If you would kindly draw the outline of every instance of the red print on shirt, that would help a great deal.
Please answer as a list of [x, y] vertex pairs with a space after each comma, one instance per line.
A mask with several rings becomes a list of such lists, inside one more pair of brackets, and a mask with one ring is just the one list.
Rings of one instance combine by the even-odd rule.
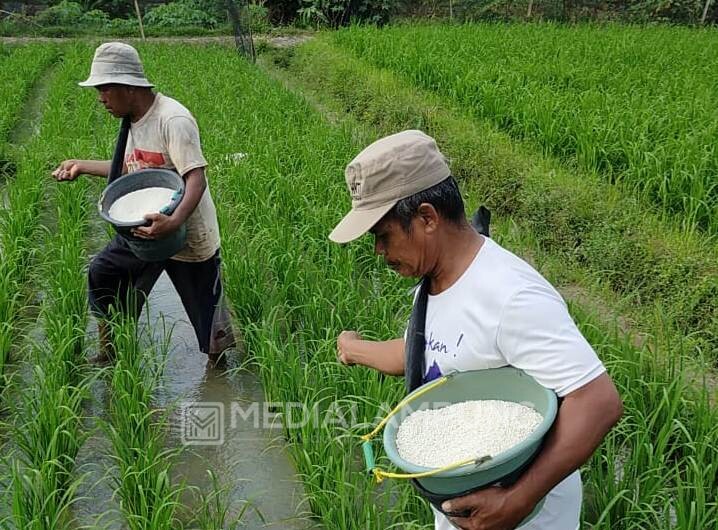
[[161, 167], [165, 165], [165, 159], [162, 153], [147, 151], [136, 148], [126, 157], [126, 166], [138, 169], [142, 169], [156, 167]]

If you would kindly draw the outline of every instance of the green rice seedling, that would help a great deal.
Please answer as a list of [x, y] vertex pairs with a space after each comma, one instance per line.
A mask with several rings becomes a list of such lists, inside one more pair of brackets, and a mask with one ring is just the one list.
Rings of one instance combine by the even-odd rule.
[[[37, 443], [22, 442], [26, 449], [20, 451], [28, 462], [12, 483], [9, 490], [18, 498], [23, 496], [22, 477], [34, 473], [47, 482], [47, 513], [68, 513], [68, 507], [74, 503], [74, 489], [64, 496], [50, 495], [52, 482], [81, 480], [73, 466], [79, 448], [69, 444], [73, 440], [82, 441], [86, 435], [82, 429], [80, 389], [84, 388], [85, 356], [84, 338], [87, 325], [86, 281], [88, 213], [91, 207], [90, 198], [98, 189], [85, 178], [73, 182], [41, 187], [43, 191], [50, 189], [46, 247], [42, 268], [44, 297], [42, 322], [50, 354], [41, 356], [38, 363], [46, 377], [56, 383], [47, 390], [57, 389], [53, 406], [69, 414], [63, 428], [58, 427], [58, 421], [19, 423], [16, 438]], [[165, 450], [162, 426], [167, 421], [151, 408], [150, 394], [144, 390], [157, 381], [157, 366], [147, 366], [147, 355], [140, 356], [138, 365], [130, 355], [118, 366], [112, 391], [118, 395], [110, 414], [116, 421], [109, 430], [118, 457], [117, 494], [130, 528], [174, 528], [176, 519], [173, 515], [180, 489], [169, 481], [168, 463], [175, 450]], [[19, 164], [19, 172], [34, 172], [33, 178], [44, 185], [37, 175], [49, 175], [52, 165], [72, 157], [107, 158], [117, 126], [96, 103], [92, 92], [79, 90], [75, 84], [86, 72], [93, 48], [85, 44], [66, 47], [65, 60], [54, 81], [51, 98], [64, 101], [62, 105], [48, 105], [39, 134], [27, 149], [35, 154]], [[53, 435], [64, 444], [58, 444], [51, 462], [61, 462], [63, 475], [49, 476], [51, 469], [40, 449]], [[19, 528], [32, 519], [33, 503], [18, 503], [13, 518]], [[124, 334], [126, 347], [135, 337], [129, 332]], [[34, 382], [26, 396], [38, 395]], [[67, 522], [57, 526], [47, 522], [44, 528], [66, 527]], [[48, 398], [41, 402], [47, 408]]]
[[[48, 161], [59, 155], [49, 140], [67, 121], [67, 115], [73, 115], [78, 100], [69, 96], [64, 102], [68, 107], [49, 106], [39, 133], [27, 147], [28, 156], [18, 160], [17, 184], [22, 182], [32, 194], [19, 188], [12, 197], [20, 197], [25, 203], [14, 203], [5, 227], [11, 227], [11, 232], [31, 242], [30, 250], [42, 244], [44, 251], [37, 263], [18, 253], [26, 279], [43, 278], [36, 288], [44, 294], [39, 321], [44, 336], [34, 349], [32, 377], [22, 392], [12, 431], [13, 458], [18, 464], [12, 467], [8, 489], [13, 500], [10, 520], [15, 528], [49, 528], [66, 527], [70, 522], [70, 509], [76, 501], [76, 490], [83, 477], [79, 475], [75, 463], [79, 450], [88, 435], [84, 427], [83, 404], [90, 382], [84, 370], [84, 338], [87, 321], [84, 239], [86, 235], [89, 187], [82, 183], [45, 195], [48, 188], [38, 177], [49, 173]], [[67, 92], [75, 75], [71, 64], [67, 70], [60, 70], [53, 81], [60, 97]], [[39, 238], [39, 211], [51, 211], [54, 215], [45, 217], [44, 238]], [[30, 228], [22, 226], [24, 218]]]
[[[84, 291], [84, 283], [68, 282], [61, 274], [57, 282], [50, 281], [48, 296], [43, 310], [46, 336], [45, 343], [39, 348], [31, 387], [23, 396], [23, 406], [12, 438], [17, 448], [17, 458], [24, 464], [22, 468], [14, 468], [10, 487], [14, 494], [13, 518], [19, 528], [25, 528], [23, 521], [34, 520], [44, 528], [51, 528], [49, 521], [53, 521], [65, 514], [74, 501], [72, 493], [79, 479], [74, 477], [74, 461], [86, 436], [83, 428], [82, 405], [89, 383], [82, 375], [83, 354], [82, 341], [85, 328], [86, 310], [83, 303], [80, 314], [69, 312], [76, 308], [66, 302], [72, 298], [73, 290]], [[82, 247], [75, 244], [74, 249], [81, 252]]]
[[[191, 57], [175, 57], [173, 71], [191, 70], [195, 62], [230, 73], [223, 80], [186, 86], [168, 67], [169, 48], [150, 47], [148, 62], [167, 79], [168, 89], [194, 109], [203, 128], [207, 154], [218, 159], [232, 152], [249, 153], [240, 163], [223, 163], [209, 179], [217, 194], [224, 232], [225, 280], [243, 326], [247, 347], [256, 360], [270, 399], [328, 407], [331, 402], [357, 401], [356, 432], [373, 422], [383, 403], [395, 403], [402, 392], [401, 381], [382, 378], [362, 368], [347, 368], [336, 364], [333, 340], [342, 328], [370, 330], [376, 339], [397, 336], [404, 328], [410, 297], [403, 288], [409, 287], [371, 258], [368, 242], [345, 248], [330, 247], [325, 238], [333, 222], [340, 217], [345, 194], [341, 169], [359, 148], [350, 129], [326, 124], [304, 101], [233, 58], [227, 51], [211, 48], [195, 51]], [[701, 514], [701, 524], [715, 525], [715, 481], [693, 474], [706, 501], [695, 509], [685, 505], [667, 511], [666, 499], [675, 504], [686, 498], [685, 470], [690, 459], [702, 459], [694, 469], [714, 468], [714, 455], [688, 441], [699, 436], [716, 436], [705, 427], [715, 423], [715, 412], [700, 403], [701, 395], [685, 383], [683, 365], [665, 363], [676, 345], [664, 342], [638, 349], [630, 340], [600, 326], [575, 307], [575, 318], [607, 364], [627, 403], [625, 419], [586, 466], [586, 525], [629, 528], [668, 527], [672, 514]], [[431, 523], [430, 511], [405, 484], [390, 485], [391, 493], [375, 487], [361, 470], [356, 440], [340, 425], [324, 424], [317, 427], [286, 428], [285, 435], [312, 508], [325, 526], [336, 528], [427, 528]], [[212, 116], [223, 116], [222, 124], [202, 122]], [[241, 99], [232, 108], [223, 103], [239, 94]], [[682, 359], [686, 352], [675, 352], [676, 359]]]
[[469, 117], [446, 98], [418, 89], [389, 71], [376, 68], [332, 44], [333, 35], [321, 36], [293, 51], [288, 70], [278, 71], [268, 66], [271, 56], [263, 61], [272, 74], [287, 80], [336, 116], [351, 113], [342, 120], [351, 124], [353, 134], [368, 143], [374, 138], [408, 128], [421, 128], [435, 137], [450, 160], [452, 171], [462, 184], [470, 207], [487, 204], [497, 222], [506, 221], [512, 236], [512, 248], [521, 255], [542, 263], [541, 272], [574, 291], [595, 292], [596, 305], [616, 305], [638, 328], [650, 334], [658, 314], [661, 328], [667, 322], [672, 323], [672, 333], [693, 342], [695, 350], [714, 360], [718, 354], [718, 331], [716, 318], [716, 246], [698, 234], [687, 234], [676, 225], [653, 215], [642, 202], [597, 179], [592, 173], [566, 169], [561, 164], [518, 145], [486, 120]]
[[87, 382], [82, 382], [80, 387], [69, 386], [60, 379], [60, 372], [47, 372], [38, 366], [34, 373], [34, 392], [24, 396], [21, 410], [26, 419], [13, 429], [13, 441], [16, 447], [13, 457], [9, 489], [12, 493], [12, 519], [15, 528], [54, 528], [66, 525], [68, 521], [69, 511], [76, 500], [75, 493], [82, 478], [75, 475], [75, 459], [87, 436], [82, 427], [82, 401], [86, 396]]
[[[583, 331], [602, 355], [623, 397], [626, 410], [623, 420], [601, 447], [584, 472], [587, 494], [585, 519], [596, 528], [611, 528], [628, 523], [627, 527], [688, 528], [702, 528], [714, 526], [718, 522], [715, 497], [706, 496], [706, 492], [716, 488], [715, 477], [711, 472], [717, 464], [715, 453], [702, 444], [714, 444], [716, 412], [709, 403], [708, 393], [690, 386], [679, 360], [666, 363], [664, 357], [647, 349], [637, 349], [625, 341], [610, 337], [601, 339], [591, 320], [578, 312]], [[701, 471], [710, 470], [706, 473], [695, 473], [698, 458]], [[676, 526], [678, 516], [687, 524]], [[689, 475], [692, 479], [689, 485], [686, 480]]]
[[13, 325], [17, 315], [18, 299], [18, 287], [12, 270], [0, 271], [0, 373], [3, 379], [0, 383], [0, 388], [5, 389], [5, 368], [9, 360], [9, 355], [13, 337]]
[[[245, 329], [247, 343], [258, 359], [264, 382], [272, 399], [310, 403], [328, 402], [338, 396], [334, 381], [326, 389], [316, 383], [316, 370], [342, 371], [325, 357], [317, 355], [317, 347], [325, 351], [334, 322], [328, 326], [326, 304], [330, 300], [349, 305], [356, 301], [334, 274], [328, 277], [323, 263], [329, 254], [334, 260], [340, 253], [324, 244], [325, 235], [321, 226], [305, 222], [305, 208], [285, 212], [278, 218], [274, 209], [264, 213], [267, 203], [291, 204], [296, 194], [283, 169], [285, 162], [301, 172], [290, 177], [298, 183], [305, 180], [305, 175], [319, 172], [309, 161], [316, 159], [326, 165], [325, 152], [337, 162], [343, 156], [348, 156], [352, 146], [346, 145], [344, 155], [335, 153], [336, 138], [291, 96], [284, 94], [254, 75], [244, 83], [262, 83], [260, 90], [273, 96], [266, 106], [266, 113], [297, 130], [310, 129], [302, 138], [281, 137], [288, 144], [271, 148], [261, 147], [259, 157], [253, 151], [243, 172], [234, 177], [220, 175], [219, 171], [210, 175], [217, 182], [222, 179], [217, 196], [231, 194], [239, 200], [240, 209], [250, 195], [255, 217], [250, 225], [239, 225], [230, 208], [225, 212], [233, 218], [235, 231], [227, 237], [256, 251], [250, 262], [229, 247], [225, 254], [228, 292], [235, 291], [259, 303], [253, 306], [235, 305], [239, 315], [264, 314], [255, 335], [252, 327]], [[362, 473], [348, 477], [344, 474], [334, 480], [355, 493], [353, 484], [359, 484], [364, 491], [357, 502], [337, 503], [335, 495], [325, 490], [333, 469], [346, 473], [345, 458], [354, 459], [351, 455], [337, 453], [336, 446], [327, 439], [338, 432], [328, 429], [317, 435], [311, 435], [311, 429], [300, 434], [290, 431], [292, 440], [297, 440], [297, 453], [301, 454], [310, 447], [327, 448], [335, 465], [316, 478], [327, 459], [310, 450], [311, 458], [298, 461], [298, 472], [311, 479], [305, 483], [313, 510], [320, 515], [325, 507], [324, 522], [333, 527], [344, 527], [344, 521], [356, 521], [360, 524], [385, 519], [386, 514], [376, 507], [368, 518], [364, 510], [376, 505], [371, 485]], [[306, 197], [316, 190], [316, 208], [312, 215], [330, 220], [330, 205], [335, 204], [342, 191], [340, 186], [328, 188], [317, 183], [301, 194]], [[230, 186], [231, 181], [253, 174], [253, 186]], [[224, 50], [213, 50], [208, 61], [230, 61]], [[366, 379], [359, 377], [352, 393], [359, 396], [366, 388]], [[269, 119], [255, 116], [255, 121], [233, 120], [229, 123], [251, 126]], [[257, 295], [243, 293], [240, 285], [257, 285]], [[262, 346], [265, 353], [283, 361], [275, 363], [257, 353]], [[231, 277], [232, 271], [242, 271], [247, 277]], [[307, 297], [307, 284], [319, 288]], [[312, 133], [317, 133], [317, 141], [306, 142]], [[351, 265], [340, 260], [343, 265], [340, 269], [352, 269]], [[306, 327], [306, 333], [296, 333], [300, 327]], [[307, 152], [296, 155], [303, 145]], [[368, 308], [360, 312], [368, 315], [372, 310]], [[313, 393], [312, 388], [318, 388], [319, 397]], [[194, 95], [197, 105], [203, 99]], [[223, 138], [219, 132], [210, 138]], [[345, 309], [332, 312], [345, 315]], [[384, 272], [382, 276], [389, 279], [391, 274]], [[245, 263], [235, 265], [237, 259]], [[343, 521], [337, 526], [337, 517]], [[257, 130], [254, 134], [267, 134]]]
[[[50, 251], [45, 265], [49, 271], [46, 297], [41, 320], [44, 324], [45, 340], [37, 350], [31, 388], [22, 397], [24, 406], [19, 409], [21, 414], [13, 433], [13, 441], [17, 448], [17, 456], [23, 466], [14, 467], [10, 487], [13, 492], [13, 519], [18, 528], [25, 528], [30, 520], [34, 528], [51, 528], [52, 522], [65, 517], [74, 500], [74, 492], [80, 479], [74, 476], [76, 457], [87, 435], [83, 427], [82, 406], [90, 382], [82, 375], [83, 353], [82, 343], [86, 321], [86, 305], [71, 302], [84, 294], [85, 284], [79, 268], [73, 272], [65, 267], [78, 263], [68, 257], [68, 252], [82, 255], [82, 229], [64, 232], [49, 245]], [[72, 219], [71, 225], [83, 227], [82, 209], [73, 209], [74, 203], [84, 201], [83, 196], [71, 197], [60, 197], [58, 216], [61, 224]]]
[[20, 171], [7, 190], [11, 209], [0, 209], [0, 276], [0, 358], [0, 379], [4, 379], [1, 388], [5, 389], [6, 366], [10, 361], [10, 352], [22, 321], [22, 313], [30, 298], [28, 290], [32, 268], [39, 245], [39, 226], [38, 213], [42, 199], [42, 186], [23, 165]]
[[244, 501], [238, 513], [234, 516], [230, 516], [231, 502], [229, 496], [229, 486], [222, 484], [216, 473], [211, 470], [206, 470], [211, 484], [211, 489], [207, 492], [200, 490], [194, 490], [198, 499], [197, 504], [198, 508], [193, 515], [189, 527], [205, 530], [236, 530], [242, 526], [242, 521], [246, 513], [251, 509], [256, 513], [262, 522], [267, 523], [260, 511], [252, 505], [251, 501]]
[[[52, 490], [48, 478], [53, 476], [58, 470], [59, 464], [48, 461], [43, 463], [40, 469], [32, 468], [24, 468], [18, 460], [12, 464], [10, 483], [17, 485], [13, 488], [12, 505], [12, 515], [0, 522], [4, 528], [35, 530], [42, 530], [66, 527], [71, 522], [71, 515], [70, 510], [77, 499], [76, 492], [82, 477], [75, 478], [69, 483], [63, 484], [63, 488], [58, 490]], [[66, 470], [61, 469], [61, 474], [66, 474]]]
[[[46, 187], [38, 176], [46, 173], [46, 163], [44, 159], [44, 144], [35, 139], [27, 146], [15, 146], [10, 150], [5, 147], [8, 132], [22, 111], [22, 106], [33, 84], [58, 59], [60, 47], [53, 45], [33, 45], [15, 49], [12, 53], [3, 57], [2, 78], [3, 76], [0, 121], [0, 166], [4, 165], [3, 154], [11, 153], [16, 162], [13, 166], [16, 171], [2, 175], [6, 202], [0, 210], [0, 275], [3, 293], [0, 297], [0, 313], [2, 320], [0, 327], [0, 377], [4, 379], [6, 375], [5, 367], [9, 360], [9, 355], [33, 291], [30, 287], [36, 255], [41, 239], [39, 235], [42, 208]], [[55, 83], [55, 76], [48, 76], [50, 85]], [[42, 102], [32, 102], [36, 106]], [[6, 386], [3, 380], [2, 389]]]
[[[410, 306], [409, 282], [402, 281], [372, 257], [369, 241], [348, 247], [329, 246], [325, 237], [347, 202], [341, 170], [363, 144], [349, 124], [330, 125], [302, 99], [236, 58], [230, 50], [212, 46], [180, 54], [171, 45], [144, 47], [147, 68], [164, 81], [162, 90], [186, 102], [199, 119], [208, 158], [216, 163], [209, 175], [222, 223], [226, 289], [239, 317], [246, 345], [258, 367], [270, 400], [299, 403], [318, 412], [320, 423], [295, 426], [296, 410], [284, 412], [284, 434], [314, 514], [328, 528], [431, 528], [431, 512], [407, 484], [389, 483], [376, 487], [362, 470], [357, 436], [403, 394], [402, 382], [359, 368], [337, 365], [334, 340], [341, 328], [356, 328], [373, 338], [395, 337], [403, 331]], [[585, 524], [600, 528], [670, 528], [671, 521], [680, 521], [687, 528], [710, 528], [716, 525], [716, 445], [715, 414], [705, 395], [691, 387], [682, 360], [687, 355], [655, 328], [656, 342], [640, 348], [573, 307], [575, 317], [606, 363], [626, 402], [626, 417], [584, 469], [586, 496]], [[177, 491], [169, 479], [172, 454], [164, 453], [164, 417], [153, 410], [151, 389], [156, 386], [156, 356], [142, 348], [135, 323], [117, 322], [118, 363], [111, 373], [112, 406], [109, 432], [118, 466], [114, 486], [129, 528], [178, 528]], [[53, 290], [45, 303], [62, 308], [72, 325], [49, 325], [52, 345], [66, 340], [66, 350], [41, 365], [58, 382], [75, 376], [61, 369], [78, 354], [74, 340], [83, 320], [71, 313], [81, 306], [82, 274], [57, 273], [48, 283]], [[200, 80], [188, 87], [183, 73], [200, 67], [228, 73], [220, 79]], [[82, 233], [65, 222], [63, 244], [82, 254]], [[83, 225], [84, 203], [62, 203], [61, 213], [67, 211]], [[354, 409], [345, 421], [327, 421], [326, 416], [334, 407]], [[75, 268], [84, 262], [74, 253], [52, 252]], [[205, 521], [218, 525], [224, 509], [216, 503]], [[227, 155], [238, 152], [248, 153], [239, 163]], [[24, 508], [16, 521], [32, 520]]]
[[33, 85], [38, 79], [59, 56], [60, 47], [54, 44], [42, 43], [44, 44], [30, 44], [22, 46], [14, 47], [6, 54], [0, 56], [0, 106], [0, 162], [2, 162], [2, 155], [5, 150], [3, 144], [7, 141], [9, 132], [15, 124], [23, 107], [23, 104]]
[[158, 385], [161, 374], [161, 364], [154, 349], [142, 347], [138, 324], [136, 320], [117, 315], [112, 324], [113, 341], [117, 354], [116, 364], [111, 368], [111, 396], [109, 408], [110, 420], [106, 428], [114, 450], [113, 457], [117, 470], [112, 479], [122, 512], [129, 528], [139, 530], [176, 528], [180, 494], [184, 489], [184, 485], [173, 485], [170, 476], [171, 465], [180, 450], [164, 448], [168, 421], [165, 413], [152, 409], [153, 395]]
[[488, 118], [517, 138], [527, 139], [560, 158], [569, 159], [631, 189], [682, 221], [688, 231], [697, 226], [715, 235], [718, 193], [713, 176], [717, 169], [715, 117], [711, 105], [718, 39], [712, 31], [673, 27], [597, 26], [565, 26], [541, 23], [516, 25], [470, 24], [460, 26], [412, 25], [379, 29], [359, 27], [336, 33], [332, 40], [380, 67], [395, 71], [414, 84], [447, 97], [478, 117]]

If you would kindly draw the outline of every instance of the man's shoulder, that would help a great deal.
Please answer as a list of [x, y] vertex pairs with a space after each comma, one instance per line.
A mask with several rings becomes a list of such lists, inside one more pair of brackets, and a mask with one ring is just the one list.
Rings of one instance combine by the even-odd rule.
[[195, 120], [191, 112], [181, 103], [173, 98], [158, 93], [157, 97], [159, 98], [158, 107], [158, 114], [161, 121], [168, 122], [176, 118], [186, 118], [194, 122]]
[[517, 294], [527, 290], [534, 291], [542, 291], [553, 296], [555, 290], [546, 279], [529, 263], [492, 240], [487, 239], [486, 251], [478, 267], [474, 269], [472, 276], [471, 289], [474, 293], [486, 298], [498, 309], [514, 298]]
[[485, 247], [482, 251], [480, 266], [475, 272], [478, 281], [483, 284], [492, 286], [510, 292], [523, 285], [529, 283], [539, 275], [531, 265], [493, 240], [486, 238]]

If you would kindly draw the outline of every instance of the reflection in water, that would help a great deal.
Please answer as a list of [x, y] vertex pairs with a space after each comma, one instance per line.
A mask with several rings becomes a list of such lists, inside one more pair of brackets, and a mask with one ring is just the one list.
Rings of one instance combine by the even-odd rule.
[[[212, 489], [207, 470], [212, 470], [228, 489], [231, 504], [230, 515], [237, 514], [247, 499], [260, 512], [266, 523], [252, 510], [248, 510], [243, 519], [243, 528], [303, 529], [312, 527], [310, 521], [301, 516], [308, 508], [302, 505], [302, 488], [282, 447], [279, 429], [263, 428], [263, 418], [245, 411], [264, 410], [262, 387], [256, 376], [248, 372], [227, 376], [209, 364], [205, 355], [199, 351], [194, 333], [169, 278], [163, 273], [152, 292], [149, 302], [149, 315], [143, 315], [142, 321], [151, 323], [153, 340], [159, 345], [164, 339], [167, 331], [171, 331], [169, 351], [161, 387], [157, 394], [157, 405], [172, 410], [167, 446], [176, 447], [183, 444], [183, 405], [187, 402], [207, 402], [220, 405], [224, 411], [223, 444], [186, 446], [173, 468], [175, 478], [208, 493]], [[88, 475], [80, 492], [81, 499], [75, 511], [78, 524], [94, 527], [123, 528], [121, 519], [117, 514], [104, 516], [98, 525], [97, 514], [118, 510], [118, 506], [112, 498], [110, 481], [103, 476], [111, 466], [111, 446], [102, 433], [88, 441], [77, 462]], [[89, 405], [88, 416], [92, 418], [105, 418], [106, 403], [110, 397], [105, 381], [98, 381], [93, 387], [93, 403]], [[186, 494], [182, 500], [191, 505], [193, 498]]]

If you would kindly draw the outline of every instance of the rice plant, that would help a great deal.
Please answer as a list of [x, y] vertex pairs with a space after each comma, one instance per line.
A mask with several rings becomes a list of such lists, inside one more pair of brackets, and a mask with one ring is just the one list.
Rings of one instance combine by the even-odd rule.
[[26, 289], [32, 260], [37, 249], [40, 205], [43, 196], [42, 184], [37, 178], [38, 164], [26, 161], [17, 168], [17, 163], [11, 160], [28, 157], [37, 160], [17, 147], [11, 148], [7, 143], [10, 130], [15, 125], [32, 86], [39, 77], [58, 56], [59, 48], [54, 45], [33, 45], [5, 50], [0, 56], [1, 67], [0, 72], [0, 181], [0, 394], [6, 387], [6, 366], [10, 360], [10, 350], [16, 338], [22, 311], [28, 300]]
[[48, 529], [69, 526], [72, 518], [71, 510], [82, 475], [75, 465], [77, 455], [87, 436], [84, 426], [83, 405], [90, 382], [85, 367], [84, 339], [87, 322], [85, 263], [87, 258], [84, 244], [88, 229], [89, 185], [84, 181], [69, 187], [48, 186], [50, 165], [69, 146], [56, 143], [71, 116], [82, 120], [82, 96], [76, 97], [72, 90], [80, 63], [71, 64], [52, 79], [54, 95], [63, 101], [63, 105], [48, 104], [40, 130], [18, 158], [18, 179], [36, 196], [31, 199], [21, 191], [10, 197], [24, 197], [24, 202], [13, 203], [7, 219], [11, 219], [18, 235], [21, 229], [28, 230], [24, 240], [16, 241], [17, 246], [27, 242], [29, 250], [42, 246], [43, 252], [34, 263], [24, 257], [18, 278], [35, 280], [34, 288], [43, 294], [39, 322], [42, 328], [42, 336], [33, 348], [31, 376], [22, 389], [13, 420], [10, 476], [7, 486], [12, 502], [7, 524], [12, 528]]
[[[340, 329], [353, 328], [375, 339], [397, 336], [404, 329], [410, 306], [409, 282], [400, 279], [374, 258], [368, 240], [345, 248], [328, 244], [327, 233], [348, 205], [341, 169], [366, 142], [350, 121], [327, 122], [307, 101], [238, 59], [231, 49], [213, 46], [182, 51], [171, 45], [145, 45], [141, 50], [147, 69], [161, 82], [161, 90], [185, 103], [199, 119], [205, 150], [211, 165], [208, 175], [222, 225], [225, 289], [238, 314], [247, 346], [260, 373], [268, 400], [305, 404], [316, 420], [296, 426], [293, 410], [284, 412], [284, 435], [313, 513], [326, 528], [355, 529], [379, 528], [428, 529], [433, 524], [430, 509], [405, 482], [374, 485], [363, 471], [357, 436], [404, 393], [402, 382], [364, 369], [340, 366], [335, 360], [335, 338]], [[670, 342], [676, 336], [654, 328], [655, 340], [640, 346], [573, 306], [575, 318], [608, 367], [626, 403], [626, 415], [585, 468], [585, 524], [597, 528], [713, 528], [718, 522], [716, 470], [718, 466], [718, 418], [706, 392], [690, 380], [685, 341]], [[17, 421], [13, 432], [17, 457], [10, 476], [11, 517], [1, 524], [14, 528], [62, 528], [71, 525], [70, 512], [82, 474], [73, 463], [86, 434], [82, 427], [82, 398], [88, 385], [83, 364], [86, 312], [84, 267], [92, 185], [80, 180], [50, 195], [58, 217], [42, 257], [43, 323], [48, 338], [39, 344], [32, 385], [23, 395], [24, 421]], [[183, 486], [171, 480], [176, 449], [166, 447], [167, 416], [153, 406], [163, 356], [144, 343], [136, 321], [116, 319], [113, 327], [118, 354], [117, 364], [106, 372], [111, 392], [107, 430], [113, 450], [112, 486], [129, 529], [182, 528], [179, 499]], [[83, 151], [99, 156], [110, 152], [115, 123], [93, 111], [92, 94], [71, 91], [85, 72], [92, 48], [80, 45], [69, 49], [55, 95], [64, 104], [51, 107], [43, 123], [35, 161], [38, 166]], [[205, 529], [232, 525], [222, 485], [216, 484], [200, 503], [195, 522]], [[186, 71], [222, 71], [224, 76], [206, 76], [187, 84]], [[495, 234], [499, 240], [507, 233], [506, 223]]]
[[33, 85], [50, 64], [57, 60], [60, 49], [57, 45], [44, 43], [10, 47], [0, 44], [0, 85], [2, 92], [2, 98], [0, 98], [0, 165], [4, 162], [2, 158], [5, 143], [9, 132], [18, 118], [26, 98]]
[[17, 446], [17, 457], [20, 464], [13, 466], [10, 488], [13, 492], [13, 521], [16, 528], [52, 528], [65, 518], [74, 501], [73, 492], [77, 485], [74, 466], [75, 459], [86, 436], [83, 426], [82, 405], [89, 381], [83, 374], [84, 354], [83, 342], [86, 325], [85, 282], [83, 272], [83, 242], [86, 225], [86, 198], [83, 194], [60, 192], [57, 197], [59, 236], [48, 239], [46, 260], [43, 264], [47, 275], [46, 294], [41, 316], [45, 338], [37, 349], [31, 387], [25, 391], [14, 431], [14, 442]]
[[[698, 356], [702, 350], [707, 358], [718, 359], [718, 331], [716, 287], [718, 254], [714, 243], [697, 233], [688, 234], [675, 223], [659, 217], [634, 197], [586, 172], [567, 168], [553, 157], [544, 157], [514, 141], [486, 120], [470, 117], [454, 106], [448, 98], [418, 88], [394, 73], [376, 67], [333, 44], [334, 33], [317, 37], [289, 53], [278, 49], [263, 59], [264, 67], [320, 104], [323, 109], [351, 124], [354, 136], [365, 138], [365, 142], [407, 128], [421, 128], [435, 138], [450, 161], [453, 174], [461, 181], [470, 205], [487, 204], [497, 221], [508, 221], [514, 251], [542, 263], [542, 274], [552, 272], [557, 279], [583, 291], [595, 290], [602, 306], [620, 306], [620, 311], [634, 322], [634, 327], [650, 334], [658, 321], [662, 331], [690, 339]], [[280, 61], [282, 70], [272, 66]]]
[[250, 501], [244, 501], [241, 508], [236, 515], [230, 515], [231, 501], [229, 494], [230, 485], [224, 484], [214, 471], [208, 470], [207, 474], [212, 488], [207, 492], [200, 490], [195, 490], [197, 508], [191, 516], [190, 528], [198, 528], [204, 530], [236, 530], [242, 526], [242, 521], [246, 513], [250, 510], [254, 510], [262, 522], [266, 523], [260, 511], [256, 510]]
[[165, 449], [167, 422], [166, 414], [153, 408], [153, 395], [159, 383], [162, 361], [158, 357], [154, 348], [142, 347], [139, 325], [136, 320], [117, 315], [112, 324], [113, 343], [117, 354], [116, 362], [111, 369], [111, 395], [109, 408], [110, 418], [106, 428], [114, 450], [113, 457], [116, 469], [112, 479], [122, 512], [130, 530], [171, 529], [177, 527], [176, 511], [183, 486], [173, 484], [170, 475], [172, 460], [178, 455], [178, 449]]
[[[87, 436], [82, 427], [82, 402], [86, 395], [88, 381], [81, 381], [76, 387], [70, 384], [62, 377], [66, 364], [48, 366], [45, 370], [38, 366], [33, 375], [33, 390], [24, 395], [19, 411], [27, 419], [18, 422], [13, 431], [13, 439], [16, 449], [12, 456], [11, 472], [8, 485], [12, 498], [12, 527], [19, 529], [47, 529], [67, 526], [71, 518], [71, 509], [76, 500], [75, 493], [82, 478], [76, 474], [75, 459]], [[52, 355], [47, 348], [38, 353], [43, 356]]]
[[406, 26], [381, 29], [355, 28], [334, 34], [334, 40], [375, 65], [395, 71], [418, 86], [439, 92], [476, 116], [490, 119], [515, 137], [528, 139], [554, 155], [576, 161], [581, 167], [596, 171], [612, 182], [621, 182], [678, 219], [689, 231], [698, 226], [713, 235], [718, 229], [718, 190], [714, 177], [718, 169], [716, 115], [713, 103], [718, 42], [714, 31], [675, 27], [643, 27], [611, 25], [564, 26], [544, 23], [507, 25], [489, 24]]
[[[204, 139], [209, 155], [219, 162], [210, 176], [222, 220], [227, 289], [244, 324], [245, 339], [257, 363], [270, 399], [320, 405], [332, 402], [356, 404], [355, 422], [347, 427], [331, 424], [287, 430], [285, 435], [314, 513], [330, 528], [430, 527], [431, 513], [406, 484], [390, 484], [376, 489], [361, 470], [355, 435], [372, 422], [383, 403], [394, 403], [402, 391], [400, 381], [386, 379], [361, 368], [350, 369], [335, 364], [334, 339], [339, 330], [349, 327], [369, 331], [375, 338], [396, 336], [402, 330], [409, 308], [406, 284], [387, 271], [372, 257], [368, 242], [342, 248], [328, 246], [325, 237], [346, 201], [341, 169], [360, 147], [349, 128], [328, 125], [307, 103], [253, 69], [236, 62], [220, 49], [197, 50], [192, 57], [175, 58], [174, 71], [190, 70], [195, 62], [229, 73], [221, 80], [187, 86], [168, 69], [168, 49], [154, 48], [153, 67], [162, 71], [171, 92], [192, 106], [205, 130]], [[575, 316], [620, 385], [627, 409], [625, 420], [586, 467], [586, 523], [625, 528], [670, 527], [671, 513], [697, 528], [716, 525], [716, 482], [708, 474], [698, 475], [695, 470], [715, 469], [717, 457], [706, 448], [715, 442], [715, 415], [700, 392], [684, 384], [681, 360], [686, 353], [676, 352], [674, 364], [664, 363], [676, 345], [657, 343], [641, 350], [610, 330], [602, 329], [576, 308]], [[693, 460], [691, 476], [693, 490], [701, 492], [701, 504], [681, 504], [689, 495], [686, 471]], [[612, 470], [625, 469], [616, 488], [607, 488], [606, 461]], [[666, 511], [664, 500], [671, 499], [675, 512]], [[238, 162], [229, 155], [238, 152], [248, 153]], [[229, 107], [224, 102], [240, 94], [236, 105]], [[695, 440], [707, 438], [705, 447], [695, 447]], [[223, 122], [202, 122], [221, 115]]]

